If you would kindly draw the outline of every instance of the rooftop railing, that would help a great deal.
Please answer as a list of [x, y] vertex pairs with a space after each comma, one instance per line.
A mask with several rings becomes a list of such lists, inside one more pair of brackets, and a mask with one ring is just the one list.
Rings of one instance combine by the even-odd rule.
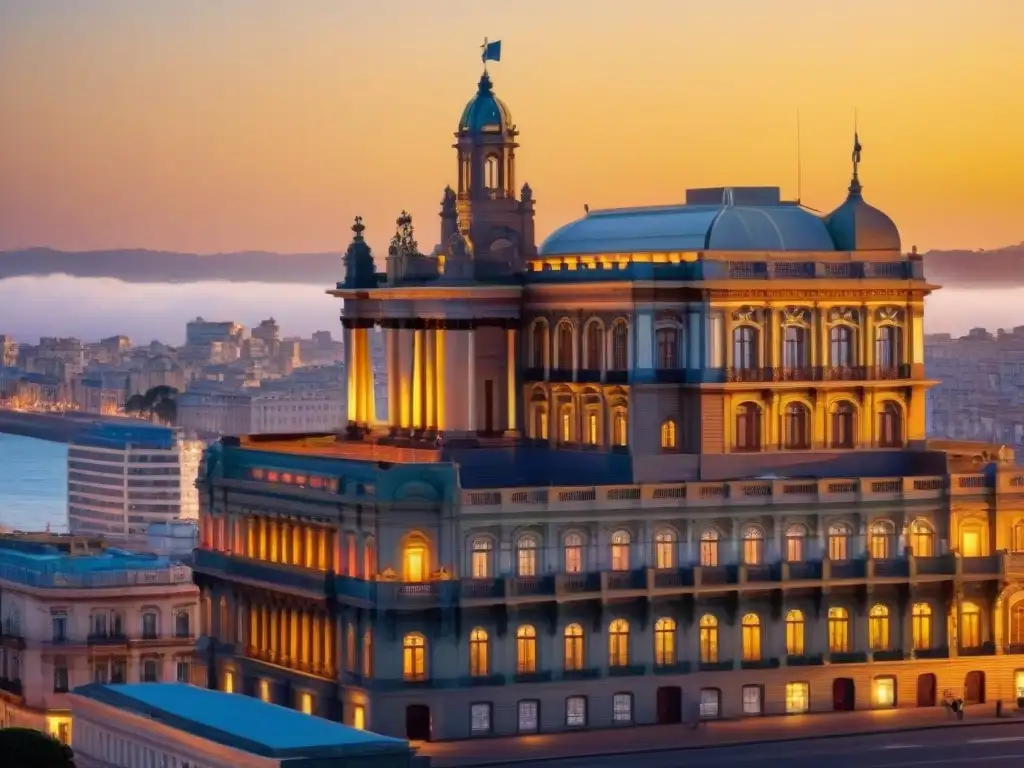
[[75, 573], [52, 572], [9, 564], [0, 564], [0, 581], [6, 581], [39, 588], [106, 588], [119, 587], [188, 585], [192, 583], [192, 570], [186, 566], [173, 566], [156, 569], [132, 569]]

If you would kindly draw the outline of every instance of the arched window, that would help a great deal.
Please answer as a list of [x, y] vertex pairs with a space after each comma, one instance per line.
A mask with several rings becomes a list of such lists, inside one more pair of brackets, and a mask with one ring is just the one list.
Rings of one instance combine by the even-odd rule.
[[834, 368], [852, 368], [856, 363], [853, 338], [853, 329], [846, 325], [835, 325], [830, 332], [830, 365]]
[[879, 414], [879, 427], [878, 442], [881, 447], [901, 447], [903, 443], [902, 411], [900, 405], [892, 401], [887, 401]]
[[911, 540], [912, 554], [916, 557], [933, 557], [935, 554], [934, 539], [934, 531], [928, 523], [919, 519], [913, 523], [911, 529]]
[[[187, 609], [180, 609], [175, 612], [175, 636], [181, 638], [185, 638], [189, 637], [191, 633], [190, 622], [190, 615]], [[222, 597], [221, 614], [221, 631], [226, 633], [227, 627], [227, 606]]]
[[793, 402], [787, 405], [785, 413], [784, 448], [791, 450], [806, 450], [810, 448], [811, 436], [811, 424], [810, 411], [804, 403]]
[[789, 611], [786, 616], [786, 651], [788, 655], [795, 656], [800, 656], [804, 655], [805, 623], [803, 612], [794, 609]]
[[829, 526], [828, 537], [828, 556], [830, 560], [837, 561], [845, 561], [850, 559], [850, 545], [851, 531], [849, 526], [844, 523], [836, 523]]
[[855, 409], [853, 405], [845, 400], [832, 404], [831, 411], [831, 419], [830, 442], [831, 447], [837, 449], [851, 449], [856, 445], [855, 428]]
[[890, 617], [889, 610], [885, 605], [877, 604], [870, 609], [869, 616], [869, 648], [873, 651], [879, 651], [890, 650]]
[[971, 602], [963, 602], [960, 611], [961, 617], [959, 639], [961, 648], [976, 648], [982, 645], [981, 611], [977, 605]]
[[405, 636], [403, 640], [403, 677], [407, 680], [423, 680], [426, 676], [426, 660], [425, 656], [426, 646], [425, 638], [416, 632]]
[[1012, 606], [1009, 615], [1009, 644], [1017, 650], [1024, 646], [1024, 601], [1019, 601]]
[[580, 624], [573, 623], [567, 626], [564, 631], [564, 668], [569, 671], [581, 670], [585, 667], [584, 652], [584, 639], [583, 630]]
[[884, 325], [876, 328], [875, 341], [875, 364], [879, 370], [874, 378], [891, 378], [901, 362], [901, 346], [900, 341], [902, 329], [897, 326], [889, 325]]
[[586, 413], [586, 443], [590, 445], [596, 445], [600, 444], [599, 422], [598, 414], [592, 410]]
[[700, 663], [707, 664], [714, 664], [718, 662], [719, 654], [719, 630], [717, 618], [709, 614], [704, 614], [699, 621], [699, 653]]
[[628, 324], [623, 320], [617, 320], [612, 327], [612, 361], [611, 369], [618, 371], [625, 371], [629, 369], [628, 353], [629, 349], [628, 344]]
[[743, 562], [747, 565], [762, 565], [764, 558], [764, 534], [762, 530], [755, 526], [749, 526], [744, 530], [743, 543]]
[[538, 571], [538, 541], [533, 535], [524, 535], [517, 540], [517, 575], [521, 577], [533, 577], [537, 575]]
[[530, 625], [522, 625], [516, 630], [517, 674], [528, 674], [536, 672], [537, 665], [536, 648], [536, 629]]
[[614, 619], [609, 626], [609, 667], [623, 667], [629, 665], [629, 625], [624, 619]]
[[791, 563], [802, 562], [805, 557], [806, 530], [803, 525], [795, 524], [787, 527], [785, 538], [785, 557], [786, 561]]
[[560, 443], [569, 443], [573, 442], [574, 429], [573, 428], [573, 410], [571, 404], [565, 404], [560, 407], [559, 432]]
[[845, 608], [833, 607], [828, 610], [827, 620], [828, 628], [828, 648], [831, 653], [844, 653], [849, 652], [849, 641], [850, 637], [849, 624], [849, 615]]
[[749, 662], [761, 661], [761, 625], [759, 617], [755, 614], [749, 613], [742, 618], [741, 629], [742, 635], [741, 640], [742, 660]]
[[377, 568], [376, 547], [374, 539], [368, 536], [364, 543], [363, 554], [363, 567], [366, 580], [375, 580], [377, 577]]
[[499, 170], [500, 162], [498, 157], [494, 155], [490, 155], [485, 159], [484, 174], [484, 183], [487, 190], [494, 191], [499, 188]]
[[605, 347], [604, 332], [603, 326], [599, 322], [593, 321], [587, 325], [585, 351], [586, 357], [584, 366], [586, 369], [599, 371], [604, 369], [604, 351]]
[[626, 412], [621, 408], [615, 411], [613, 419], [613, 444], [620, 447], [628, 445], [628, 421]]
[[356, 646], [356, 638], [355, 625], [350, 621], [346, 623], [345, 634], [345, 668], [350, 671], [356, 671], [357, 667]]
[[701, 566], [706, 567], [717, 567], [719, 563], [719, 533], [715, 530], [707, 530], [701, 533], [699, 560]]
[[889, 559], [893, 557], [894, 543], [894, 529], [891, 523], [885, 520], [878, 520], [872, 524], [870, 535], [870, 554], [873, 559]]
[[478, 627], [471, 630], [470, 641], [470, 675], [474, 677], [480, 677], [489, 675], [489, 640], [487, 632], [483, 629]]
[[547, 406], [542, 404], [535, 404], [533, 407], [533, 417], [532, 421], [533, 439], [545, 441], [549, 439], [548, 420], [548, 413]]
[[571, 533], [565, 536], [564, 546], [565, 571], [568, 573], [579, 573], [583, 571], [584, 543], [583, 537], [577, 533]]
[[933, 643], [932, 610], [928, 604], [919, 602], [914, 604], [912, 608], [912, 635], [913, 649], [918, 650], [930, 649]]
[[548, 333], [547, 324], [541, 320], [536, 320], [533, 324], [531, 330], [530, 356], [531, 362], [531, 367], [538, 369], [544, 369], [547, 365], [547, 355]]
[[562, 320], [557, 327], [557, 332], [556, 351], [557, 359], [555, 367], [561, 371], [572, 371], [574, 367], [573, 364], [573, 338], [574, 334], [572, 325], [568, 320]]
[[482, 579], [491, 578], [493, 571], [492, 567], [493, 561], [493, 548], [492, 541], [486, 537], [476, 537], [472, 543], [472, 557], [471, 570], [473, 579]]
[[761, 451], [761, 409], [757, 404], [748, 402], [738, 405], [735, 414], [736, 427], [735, 442], [735, 448], [739, 451]]
[[658, 328], [656, 332], [657, 356], [657, 368], [661, 370], [675, 370], [678, 366], [678, 334], [676, 329], [672, 328]]
[[631, 538], [629, 532], [620, 530], [613, 533], [611, 537], [611, 570], [616, 571], [628, 571], [630, 568], [630, 548]]
[[373, 651], [372, 628], [367, 628], [364, 632], [362, 646], [362, 673], [363, 677], [368, 678], [372, 677], [373, 667]]
[[1014, 525], [1012, 534], [1011, 551], [1018, 553], [1020, 552], [1024, 552], [1024, 520], [1020, 520]]
[[403, 579], [407, 582], [422, 582], [427, 580], [429, 568], [427, 541], [421, 536], [416, 534], [410, 536], [405, 543], [402, 556], [403, 570]]
[[675, 421], [668, 419], [661, 424], [661, 450], [675, 450], [677, 447], [677, 427]]
[[749, 326], [739, 326], [733, 330], [733, 367], [738, 370], [750, 371], [759, 367], [758, 332], [756, 328]]
[[655, 568], [663, 570], [676, 568], [676, 538], [674, 533], [670, 530], [661, 530], [655, 533]]
[[800, 326], [789, 325], [784, 328], [783, 349], [783, 365], [791, 375], [796, 374], [803, 369], [809, 367], [810, 347], [807, 337], [807, 330]]
[[676, 639], [676, 622], [670, 618], [661, 618], [655, 622], [655, 666], [666, 666], [675, 664], [677, 660]]

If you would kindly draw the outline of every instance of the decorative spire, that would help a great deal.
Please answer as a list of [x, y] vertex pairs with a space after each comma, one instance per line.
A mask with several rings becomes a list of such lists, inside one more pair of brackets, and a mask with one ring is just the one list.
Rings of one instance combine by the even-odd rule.
[[859, 195], [862, 189], [859, 179], [859, 166], [861, 162], [862, 146], [859, 140], [859, 134], [855, 127], [852, 155], [852, 176], [849, 190], [850, 194]]
[[354, 233], [354, 241], [359, 242], [363, 242], [363, 233], [365, 230], [362, 217], [357, 215], [354, 220], [354, 223], [351, 228]]

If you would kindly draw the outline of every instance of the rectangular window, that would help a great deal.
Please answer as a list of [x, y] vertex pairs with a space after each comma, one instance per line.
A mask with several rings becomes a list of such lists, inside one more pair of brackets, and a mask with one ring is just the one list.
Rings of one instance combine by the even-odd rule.
[[312, 715], [313, 713], [313, 698], [311, 694], [307, 692], [301, 692], [299, 696], [299, 709], [303, 714]]
[[62, 658], [55, 659], [54, 670], [53, 690], [57, 693], [68, 692], [68, 671], [66, 659]]
[[876, 677], [873, 682], [874, 692], [874, 703], [877, 708], [891, 708], [896, 706], [896, 681], [894, 677], [890, 676]]
[[620, 724], [628, 724], [633, 722], [633, 695], [629, 693], [618, 693], [613, 696], [613, 722]]
[[709, 719], [718, 718], [720, 710], [720, 691], [717, 689], [702, 689], [700, 692], [699, 709], [701, 718]]
[[259, 681], [258, 690], [260, 700], [264, 702], [270, 702], [270, 684], [268, 680], [263, 679]]
[[759, 685], [745, 685], [742, 690], [743, 715], [759, 715], [763, 713], [763, 688]]
[[352, 727], [358, 730], [364, 730], [366, 726], [365, 719], [365, 709], [363, 705], [354, 705], [353, 712]]
[[234, 679], [233, 672], [229, 671], [225, 671], [223, 674], [223, 691], [227, 693], [234, 693]]
[[581, 696], [574, 696], [566, 698], [566, 725], [578, 727], [587, 725], [587, 705], [586, 698]]
[[62, 615], [52, 617], [52, 640], [56, 643], [65, 642], [67, 639], [67, 617]]
[[158, 661], [150, 659], [143, 661], [142, 672], [142, 682], [157, 682], [159, 679], [159, 670]]
[[108, 667], [105, 662], [100, 664], [96, 664], [94, 667], [94, 683], [105, 684], [108, 682]]
[[471, 705], [470, 718], [470, 727], [472, 735], [490, 734], [491, 730], [491, 723], [492, 705], [489, 703], [475, 703]]
[[190, 683], [190, 663], [187, 661], [178, 661], [176, 664], [176, 680], [180, 683]]
[[785, 702], [787, 714], [797, 714], [809, 712], [809, 684], [805, 682], [795, 682], [787, 684]]
[[518, 731], [521, 733], [536, 733], [539, 728], [539, 702], [536, 700], [523, 700], [518, 702]]

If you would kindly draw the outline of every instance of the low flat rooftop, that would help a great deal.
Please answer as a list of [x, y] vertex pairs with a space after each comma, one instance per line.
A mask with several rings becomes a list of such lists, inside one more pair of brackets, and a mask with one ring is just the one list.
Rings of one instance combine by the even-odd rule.
[[271, 452], [359, 461], [378, 461], [394, 463], [434, 463], [444, 460], [441, 449], [387, 445], [373, 440], [351, 441], [337, 435], [282, 436], [240, 436], [239, 443], [242, 448]]
[[334, 757], [409, 751], [408, 741], [364, 731], [246, 696], [206, 689], [183, 683], [140, 683], [115, 685], [90, 684], [73, 690], [75, 695], [148, 719], [218, 744], [260, 756], [273, 758]]

